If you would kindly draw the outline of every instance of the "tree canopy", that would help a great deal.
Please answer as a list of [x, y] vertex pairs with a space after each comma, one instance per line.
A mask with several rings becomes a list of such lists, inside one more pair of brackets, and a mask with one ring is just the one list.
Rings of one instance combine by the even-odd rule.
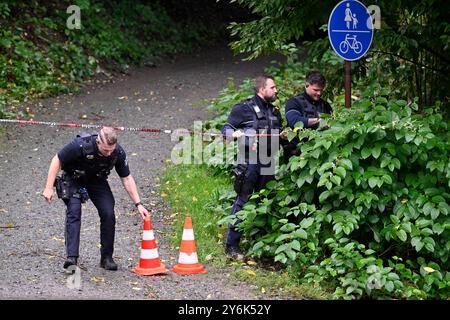
[[[418, 96], [420, 105], [431, 105], [437, 100], [448, 102], [448, 98], [450, 66], [450, 4], [444, 0], [409, 1], [405, 0], [375, 0], [370, 3], [366, 1], [365, 6], [374, 5], [379, 6], [381, 14], [381, 29], [375, 31], [374, 40], [366, 58], [356, 61], [356, 67], [368, 69], [367, 58], [371, 59], [382, 64], [381, 69], [391, 74], [398, 81], [390, 81], [393, 86], [398, 85], [402, 87], [402, 91], [412, 98]], [[326, 24], [331, 11], [338, 1], [286, 0], [237, 0], [239, 4], [249, 8], [260, 18], [244, 23], [233, 23], [229, 26], [232, 35], [238, 38], [231, 42], [231, 46], [236, 52], [249, 54], [250, 59], [269, 52], [286, 50], [288, 44], [298, 42], [304, 39], [306, 35], [313, 36], [317, 39], [326, 39]], [[324, 54], [326, 50], [331, 50], [331, 46], [322, 44], [321, 50], [314, 52], [319, 56]]]

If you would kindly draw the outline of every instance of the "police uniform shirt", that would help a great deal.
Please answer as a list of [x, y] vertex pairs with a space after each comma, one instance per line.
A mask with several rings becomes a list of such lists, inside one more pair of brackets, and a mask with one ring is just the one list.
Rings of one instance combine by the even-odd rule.
[[[320, 113], [324, 113], [331, 114], [333, 111], [329, 103], [321, 99], [318, 101], [313, 100], [305, 91], [302, 94], [289, 99], [286, 104], [285, 113], [288, 125], [290, 127], [293, 129], [296, 123], [300, 121], [302, 122], [305, 128], [310, 128], [308, 125], [308, 118], [318, 118], [320, 115]], [[319, 126], [317, 125], [310, 127], [315, 129]]]
[[94, 172], [89, 168], [93, 169], [97, 167], [88, 165], [90, 161], [94, 161], [97, 164], [111, 164], [115, 157], [117, 157], [114, 167], [118, 175], [123, 178], [129, 176], [130, 172], [127, 159], [126, 158], [126, 154], [122, 147], [117, 143], [115, 149], [111, 155], [107, 157], [100, 155], [96, 141], [97, 135], [92, 135], [90, 138], [94, 148], [93, 154], [94, 158], [95, 159], [89, 160], [84, 153], [83, 148], [83, 138], [78, 137], [61, 149], [57, 154], [60, 161], [62, 169], [66, 171], [69, 168], [81, 170], [85, 170], [87, 167], [86, 174], [89, 177], [94, 177], [99, 172]]

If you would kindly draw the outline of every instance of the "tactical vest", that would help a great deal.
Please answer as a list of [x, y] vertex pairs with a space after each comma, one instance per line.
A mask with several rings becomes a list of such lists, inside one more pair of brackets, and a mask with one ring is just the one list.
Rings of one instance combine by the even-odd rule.
[[[248, 125], [243, 129], [253, 129], [257, 133], [271, 133], [271, 129], [280, 129], [281, 125], [279, 119], [275, 114], [275, 110], [270, 110], [273, 109], [269, 106], [267, 107], [268, 112], [267, 116], [259, 107], [255, 101], [251, 98], [246, 100], [241, 103], [250, 108], [253, 112], [253, 120], [243, 125]], [[264, 144], [261, 144], [261, 139], [257, 136], [247, 136], [240, 141], [245, 144], [247, 152], [257, 152], [258, 148], [264, 145], [267, 149], [267, 153], [271, 153], [271, 141], [272, 137], [268, 136], [263, 138]], [[249, 158], [249, 153], [245, 152], [244, 155], [240, 154], [240, 157], [244, 157], [246, 163]], [[259, 159], [259, 152], [258, 157]]]
[[95, 146], [98, 134], [92, 134], [82, 133], [76, 137], [81, 139], [79, 146], [82, 152], [82, 157], [77, 161], [62, 168], [66, 172], [70, 175], [79, 180], [84, 179], [86, 180], [107, 178], [118, 159], [119, 155], [116, 148], [111, 155], [107, 157], [101, 156]]
[[325, 105], [323, 101], [321, 101], [316, 105], [312, 103], [305, 98], [303, 94], [294, 97], [294, 98], [303, 108], [304, 114], [301, 114], [304, 116], [308, 118], [318, 118], [320, 115], [320, 113], [330, 113], [330, 110], [326, 110]]
[[278, 117], [275, 116], [270, 107], [268, 107], [268, 117], [261, 110], [254, 100], [251, 98], [241, 102], [245, 105], [252, 109], [254, 113], [254, 118], [252, 128], [256, 131], [263, 130], [268, 131], [271, 129], [280, 129], [281, 125], [279, 121]]

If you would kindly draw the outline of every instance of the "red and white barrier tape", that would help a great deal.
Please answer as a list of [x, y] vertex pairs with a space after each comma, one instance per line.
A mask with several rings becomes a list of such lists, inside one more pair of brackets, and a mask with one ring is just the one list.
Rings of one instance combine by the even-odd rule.
[[[87, 129], [101, 129], [107, 125], [82, 124], [74, 123], [66, 123], [50, 122], [31, 120], [5, 119], [0, 119], [0, 123], [24, 124], [27, 125], [37, 125], [65, 127], [71, 127]], [[220, 136], [224, 136], [220, 133], [201, 132], [186, 130], [169, 130], [150, 128], [137, 128], [117, 126], [108, 126], [117, 131], [130, 131], [137, 132], [160, 133], [170, 134], [174, 133], [180, 135], [197, 135]], [[279, 136], [279, 134], [273, 134], [262, 133], [258, 134], [244, 134], [247, 136]]]

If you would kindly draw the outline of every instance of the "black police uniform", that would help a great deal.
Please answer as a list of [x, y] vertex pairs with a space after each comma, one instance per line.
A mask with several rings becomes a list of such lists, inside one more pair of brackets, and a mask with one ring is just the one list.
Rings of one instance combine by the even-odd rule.
[[101, 233], [100, 238], [102, 259], [108, 257], [112, 257], [114, 248], [115, 226], [115, 216], [114, 209], [115, 201], [109, 185], [107, 179], [111, 169], [114, 168], [120, 177], [127, 177], [130, 173], [125, 153], [121, 146], [117, 143], [115, 149], [110, 156], [105, 157], [100, 154], [96, 143], [97, 135], [89, 135], [79, 136], [58, 152], [58, 157], [61, 163], [63, 174], [69, 183], [70, 187], [70, 192], [69, 199], [64, 200], [67, 207], [65, 226], [65, 234], [67, 257], [79, 257], [79, 252], [81, 217], [81, 205], [85, 200], [86, 191], [98, 211], [100, 217], [101, 227], [100, 225]]
[[[273, 155], [271, 155], [271, 137], [264, 139], [257, 137], [246, 136], [240, 139], [241, 147], [246, 151], [238, 153], [238, 164], [235, 171], [237, 181], [242, 176], [241, 184], [235, 188], [237, 192], [237, 197], [231, 209], [231, 214], [234, 215], [241, 210], [253, 192], [261, 190], [270, 181], [274, 179], [274, 174], [269, 175], [261, 174], [261, 169], [270, 167], [273, 162]], [[282, 122], [280, 113], [272, 104], [267, 102], [256, 94], [253, 98], [245, 100], [234, 106], [227, 120], [221, 131], [224, 136], [229, 139], [234, 131], [240, 129], [245, 133], [270, 133], [274, 130], [280, 131]], [[226, 247], [238, 247], [241, 236], [241, 233], [234, 227], [240, 222], [239, 220], [234, 224], [228, 224]], [[263, 163], [259, 157], [258, 148], [267, 148], [267, 155], [271, 156], [271, 161], [268, 163]], [[256, 161], [248, 161], [251, 159], [256, 159]], [[273, 150], [274, 154], [278, 150]]]
[[[318, 129], [318, 124], [311, 126], [308, 125], [308, 118], [319, 118], [321, 113], [332, 114], [333, 110], [329, 103], [321, 99], [318, 101], [313, 100], [305, 91], [300, 95], [292, 97], [287, 101], [285, 109], [285, 114], [288, 126], [293, 129], [296, 123], [301, 121], [304, 128]], [[297, 144], [300, 142], [297, 136], [290, 143], [285, 145], [285, 159], [288, 159], [292, 155], [298, 155], [296, 148]]]

